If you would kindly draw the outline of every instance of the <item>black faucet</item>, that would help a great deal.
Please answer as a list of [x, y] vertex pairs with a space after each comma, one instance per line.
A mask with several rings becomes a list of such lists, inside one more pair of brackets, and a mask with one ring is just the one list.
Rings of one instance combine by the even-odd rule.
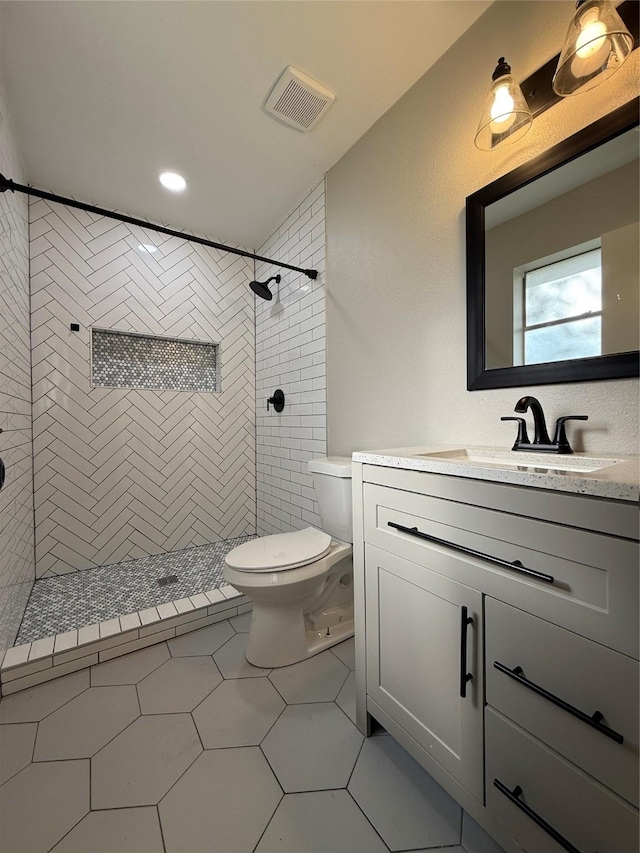
[[557, 419], [553, 441], [549, 437], [546, 425], [546, 421], [542, 407], [538, 399], [532, 396], [524, 396], [519, 400], [514, 409], [515, 412], [524, 414], [530, 409], [534, 419], [534, 439], [531, 443], [527, 433], [525, 419], [516, 417], [501, 417], [503, 421], [512, 420], [519, 421], [518, 434], [512, 450], [517, 451], [532, 451], [565, 454], [571, 454], [573, 451], [567, 439], [565, 423], [569, 420], [589, 420], [587, 415], [578, 415], [564, 416]]

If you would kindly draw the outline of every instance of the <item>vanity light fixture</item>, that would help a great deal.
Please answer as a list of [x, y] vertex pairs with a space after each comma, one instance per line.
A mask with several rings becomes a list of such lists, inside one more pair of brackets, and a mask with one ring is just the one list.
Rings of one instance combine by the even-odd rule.
[[167, 189], [173, 192], [181, 192], [186, 189], [187, 183], [184, 177], [175, 171], [165, 171], [159, 174], [159, 182]]
[[560, 98], [588, 91], [607, 79], [619, 69], [633, 50], [634, 39], [610, 0], [577, 0], [575, 13], [570, 23], [552, 84], [553, 90]]
[[475, 138], [475, 146], [482, 150], [491, 150], [498, 144], [505, 141], [513, 142], [526, 134], [531, 127], [532, 121], [532, 114], [520, 87], [511, 73], [511, 66], [501, 56], [492, 76], [492, 83], [485, 102]]
[[[523, 98], [532, 120], [566, 96], [587, 91], [605, 80], [618, 70], [639, 43], [640, 17], [640, 5], [637, 0], [624, 0], [616, 8], [610, 0], [577, 0], [576, 9], [561, 53], [551, 58], [516, 87]], [[475, 139], [476, 147], [489, 151], [505, 139], [512, 141], [524, 135], [531, 125], [531, 120], [521, 128], [517, 117], [515, 97], [513, 112], [515, 117], [508, 128], [509, 111], [502, 123], [502, 132], [498, 120], [501, 114], [496, 74], [504, 60], [500, 60], [494, 76], [494, 80]], [[509, 105], [505, 92], [500, 91], [499, 96], [503, 104]]]

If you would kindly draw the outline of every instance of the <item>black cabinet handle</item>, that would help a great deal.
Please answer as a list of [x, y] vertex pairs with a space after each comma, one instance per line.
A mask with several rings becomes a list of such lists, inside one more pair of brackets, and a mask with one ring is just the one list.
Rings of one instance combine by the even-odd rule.
[[408, 534], [425, 540], [454, 550], [469, 556], [473, 556], [500, 566], [537, 579], [550, 584], [554, 584], [554, 577], [526, 567], [518, 560], [512, 562], [496, 557], [488, 555], [479, 551], [444, 540], [419, 531], [417, 527], [410, 528], [390, 521], [391, 522], [387, 522], [388, 526]]
[[472, 673], [467, 673], [467, 641], [468, 625], [473, 623], [473, 618], [468, 616], [468, 610], [466, 606], [461, 606], [461, 643], [460, 666], [460, 698], [466, 698], [466, 684], [473, 679]]
[[524, 676], [522, 668], [518, 666], [512, 670], [498, 661], [494, 661], [494, 668], [505, 674], [527, 688], [531, 690], [598, 731], [621, 745], [624, 741], [623, 736], [600, 722], [603, 718], [603, 714], [598, 710], [591, 716], [580, 710], [531, 681]]
[[531, 808], [519, 799], [522, 793], [522, 788], [518, 785], [512, 792], [501, 782], [495, 778], [493, 785], [515, 805], [539, 826], [562, 847], [570, 853], [582, 853], [573, 845]]

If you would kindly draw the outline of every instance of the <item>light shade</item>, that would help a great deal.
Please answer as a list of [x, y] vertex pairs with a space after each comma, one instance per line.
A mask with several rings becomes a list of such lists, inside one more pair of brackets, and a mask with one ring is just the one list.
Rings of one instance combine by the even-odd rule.
[[555, 93], [563, 97], [587, 91], [603, 82], [620, 68], [633, 49], [633, 38], [610, 0], [578, 0], [575, 13], [571, 21], [553, 80], [552, 86]]
[[484, 105], [475, 139], [475, 146], [482, 150], [490, 150], [500, 143], [508, 141], [512, 142], [524, 136], [532, 126], [532, 115], [520, 87], [511, 74], [511, 68], [501, 57], [492, 76], [492, 83]]

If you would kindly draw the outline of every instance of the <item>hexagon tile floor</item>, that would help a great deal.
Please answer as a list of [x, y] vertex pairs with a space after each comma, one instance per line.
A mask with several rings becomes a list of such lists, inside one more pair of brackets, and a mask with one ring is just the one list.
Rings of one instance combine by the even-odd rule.
[[500, 853], [499, 849], [461, 809], [387, 734], [364, 739], [354, 725], [353, 639], [294, 666], [271, 671], [250, 666], [244, 657], [250, 614], [245, 614], [7, 697], [0, 702], [0, 849], [6, 853], [219, 853], [369, 853], [444, 849], [450, 853]]

